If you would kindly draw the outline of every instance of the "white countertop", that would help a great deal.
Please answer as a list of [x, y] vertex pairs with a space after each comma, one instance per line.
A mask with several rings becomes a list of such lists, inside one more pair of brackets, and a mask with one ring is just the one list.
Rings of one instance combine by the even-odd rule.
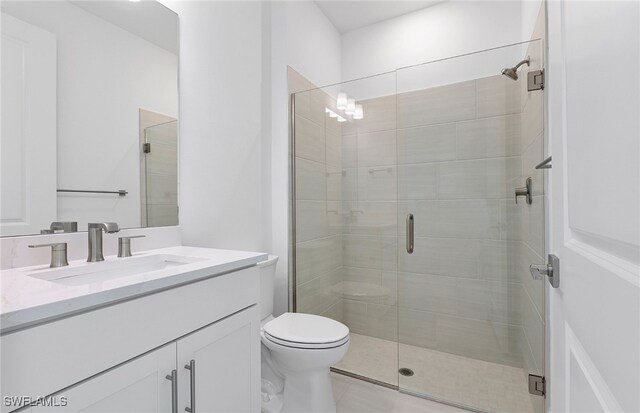
[[[156, 292], [254, 265], [267, 259], [267, 254], [261, 253], [180, 246], [135, 253], [136, 257], [158, 254], [195, 257], [201, 259], [200, 261], [154, 271], [80, 285], [67, 285], [41, 279], [28, 275], [38, 271], [48, 269], [48, 265], [16, 268], [0, 271], [0, 335], [31, 326]], [[104, 263], [87, 263], [83, 260], [69, 261], [69, 268], [91, 265], [98, 266]], [[128, 259], [107, 256], [105, 262]]]

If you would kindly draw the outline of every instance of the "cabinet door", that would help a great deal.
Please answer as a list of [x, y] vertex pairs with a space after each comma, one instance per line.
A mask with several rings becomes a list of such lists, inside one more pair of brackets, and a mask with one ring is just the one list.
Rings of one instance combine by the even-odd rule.
[[62, 397], [66, 398], [66, 406], [54, 407], [37, 406], [29, 410], [34, 413], [39, 413], [53, 411], [57, 413], [64, 412], [134, 412], [138, 413], [147, 412], [171, 412], [172, 392], [172, 382], [165, 377], [175, 368], [176, 358], [176, 344], [172, 343], [119, 366], [61, 392], [55, 396], [54, 400], [62, 405]]
[[[195, 413], [222, 412], [260, 412], [260, 342], [259, 331], [260, 321], [257, 306], [253, 306], [190, 334], [177, 342], [179, 379], [179, 411], [184, 411], [187, 407], [192, 409], [192, 385], [195, 402]], [[191, 364], [195, 367], [193, 371], [188, 368]]]

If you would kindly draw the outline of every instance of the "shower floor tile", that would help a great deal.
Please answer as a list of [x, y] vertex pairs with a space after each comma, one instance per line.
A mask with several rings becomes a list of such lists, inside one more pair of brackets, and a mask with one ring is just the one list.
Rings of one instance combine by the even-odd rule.
[[396, 386], [398, 385], [398, 344], [395, 342], [358, 334], [351, 333], [349, 347], [347, 354], [340, 363], [334, 366], [336, 368], [382, 382]]
[[[394, 342], [352, 333], [349, 350], [344, 359], [334, 367], [389, 384], [398, 385], [404, 390], [468, 406], [485, 411], [530, 413], [534, 412], [523, 369], [474, 359], [414, 346], [401, 344], [399, 349], [398, 344]], [[414, 372], [413, 376], [398, 376], [398, 366], [411, 368]], [[400, 353], [400, 364], [397, 360]]]
[[372, 384], [336, 373], [331, 373], [334, 395], [337, 407], [337, 413], [412, 413], [416, 412], [435, 413], [469, 413], [468, 411], [429, 400], [398, 392], [398, 391]]

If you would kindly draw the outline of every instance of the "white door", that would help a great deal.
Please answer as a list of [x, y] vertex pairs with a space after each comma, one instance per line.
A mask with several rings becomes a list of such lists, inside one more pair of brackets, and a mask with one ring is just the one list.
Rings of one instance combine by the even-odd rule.
[[549, 288], [550, 344], [549, 408], [553, 412], [640, 411], [640, 168], [640, 3], [636, 1], [569, 1], [563, 2], [549, 1], [548, 6], [549, 39], [548, 80], [549, 138], [554, 167], [549, 173], [551, 192], [551, 251], [560, 257], [560, 288]]
[[166, 378], [175, 369], [176, 355], [176, 344], [172, 343], [106, 372], [60, 393], [51, 399], [59, 407], [49, 407], [41, 406], [28, 410], [33, 413], [54, 412], [104, 412], [117, 413], [134, 412], [138, 413], [149, 412], [170, 412], [172, 404], [172, 382]]
[[[178, 412], [194, 406], [191, 399], [192, 390], [195, 397], [195, 411], [200, 413], [221, 412], [260, 412], [260, 361], [259, 310], [254, 306], [193, 333], [178, 341], [178, 363], [179, 403]], [[193, 370], [185, 368], [194, 365]]]
[[1, 17], [2, 31], [1, 58], [1, 105], [0, 174], [1, 185], [0, 198], [0, 235], [34, 234], [45, 228], [49, 228], [51, 222], [56, 220], [57, 209], [56, 200], [56, 39], [55, 35], [3, 13]]

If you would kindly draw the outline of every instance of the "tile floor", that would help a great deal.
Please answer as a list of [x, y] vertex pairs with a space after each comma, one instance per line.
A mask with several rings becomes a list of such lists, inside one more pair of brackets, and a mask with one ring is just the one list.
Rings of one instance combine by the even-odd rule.
[[362, 412], [373, 413], [412, 413], [416, 412], [435, 413], [470, 413], [465, 410], [402, 393], [398, 391], [332, 372], [331, 374], [337, 408], [337, 413], [358, 413]]
[[[523, 369], [469, 358], [429, 349], [401, 344], [399, 349], [397, 343], [389, 341], [352, 333], [349, 351], [341, 363], [335, 366], [340, 369], [394, 385], [398, 385], [405, 390], [429, 395], [435, 398], [451, 401], [485, 411], [512, 413], [533, 413], [533, 408]], [[410, 377], [398, 376], [397, 367], [411, 367], [415, 374]], [[351, 396], [344, 401], [349, 408], [352, 399], [358, 396]], [[396, 400], [399, 396], [393, 396], [389, 403], [405, 403]], [[375, 391], [390, 390], [379, 386], [374, 386]], [[401, 360], [398, 364], [398, 354]], [[411, 396], [403, 395], [413, 400]]]

